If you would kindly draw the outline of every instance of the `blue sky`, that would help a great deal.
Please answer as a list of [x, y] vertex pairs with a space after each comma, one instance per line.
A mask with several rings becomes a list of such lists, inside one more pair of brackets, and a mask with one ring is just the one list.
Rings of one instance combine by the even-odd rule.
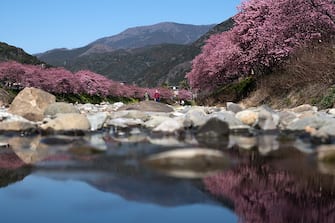
[[168, 21], [189, 24], [212, 24], [221, 22], [238, 12], [236, 8], [242, 0], [128, 0], [1, 0], [0, 27], [0, 41], [22, 48], [29, 53], [37, 53], [56, 48], [74, 48], [83, 46], [99, 38], [114, 35], [130, 27], [156, 24], [156, 23]]

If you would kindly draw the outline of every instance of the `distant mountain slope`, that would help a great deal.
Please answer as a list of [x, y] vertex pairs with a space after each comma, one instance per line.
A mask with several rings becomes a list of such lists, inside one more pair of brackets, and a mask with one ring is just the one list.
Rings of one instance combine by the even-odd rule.
[[99, 39], [83, 47], [69, 50], [67, 49], [56, 49], [41, 53], [36, 55], [38, 58], [55, 66], [65, 66], [70, 61], [82, 56], [86, 56], [91, 54], [106, 53], [112, 52], [121, 49], [134, 49], [153, 45], [169, 43], [174, 44], [191, 44], [215, 25], [190, 25], [166, 22], [149, 26], [145, 26], [130, 28], [116, 35]]
[[3, 61], [13, 60], [21, 63], [30, 64], [42, 64], [43, 62], [38, 59], [38, 58], [27, 53], [22, 49], [14, 46], [9, 45], [3, 42], [0, 42], [0, 62]]
[[[180, 54], [184, 54], [190, 46], [188, 45], [166, 44], [162, 44], [160, 45], [150, 46], [136, 49], [126, 50], [118, 50], [113, 52], [107, 53], [92, 54], [79, 57], [66, 65], [67, 68], [73, 71], [84, 69], [94, 70], [96, 72], [102, 74], [111, 79], [129, 83], [135, 83], [144, 86], [156, 86], [159, 78], [163, 70], [168, 70], [171, 66], [175, 66], [187, 59], [188, 61], [191, 57], [187, 55], [181, 56], [182, 60], [176, 57]], [[152, 74], [147, 77], [143, 74], [148, 73]]]
[[117, 35], [100, 39], [89, 45], [101, 44], [109, 46], [115, 49], [125, 49], [145, 47], [145, 46], [163, 44], [161, 43], [182, 44], [190, 44], [199, 38], [210, 29], [215, 25], [195, 25], [181, 24], [169, 22], [161, 23], [149, 26], [145, 26], [130, 28], [121, 33]]
[[[142, 28], [140, 27], [127, 30], [121, 34], [113, 37], [101, 39], [85, 47], [72, 50], [65, 50], [63, 49], [50, 51], [40, 55], [39, 58], [56, 66], [62, 66], [73, 71], [77, 71], [83, 69], [88, 69], [114, 80], [137, 84], [141, 86], [152, 87], [165, 83], [173, 85], [178, 85], [180, 81], [184, 80], [186, 74], [190, 69], [193, 58], [200, 53], [201, 47], [211, 34], [219, 33], [230, 29], [233, 25], [232, 18], [222, 23], [213, 27], [197, 39], [194, 39], [192, 44], [185, 45], [179, 44], [157, 44], [159, 45], [148, 44], [149, 46], [139, 48], [112, 50], [117, 48], [116, 43], [123, 47], [128, 46], [136, 45], [129, 36], [137, 34], [141, 37], [137, 46], [143, 44], [143, 33], [151, 27], [151, 30], [157, 30], [157, 25]], [[167, 30], [172, 27], [183, 27], [184, 25], [177, 24], [176, 26], [169, 23], [163, 23], [161, 30]], [[130, 41], [129, 43], [120, 41], [120, 39]]]

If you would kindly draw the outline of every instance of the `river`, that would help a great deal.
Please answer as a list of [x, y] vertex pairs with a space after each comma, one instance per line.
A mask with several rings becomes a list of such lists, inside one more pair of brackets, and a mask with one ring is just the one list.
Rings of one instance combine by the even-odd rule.
[[[229, 161], [227, 165], [216, 167], [205, 173], [197, 168], [180, 169], [160, 168], [147, 164], [145, 160], [152, 155], [166, 151], [196, 148], [192, 139], [192, 132], [182, 137], [156, 135], [146, 132], [139, 133], [136, 139], [124, 134], [104, 130], [93, 134], [73, 136], [51, 135], [46, 136], [38, 135], [23, 136], [17, 135], [1, 135], [0, 141], [10, 141], [11, 147], [0, 147], [0, 204], [1, 222], [101, 222], [251, 222], [333, 222], [335, 218], [335, 168], [317, 161], [313, 152], [313, 145], [304, 142], [303, 136], [292, 136], [288, 134], [277, 133], [257, 136], [257, 145], [244, 150], [233, 142], [246, 136], [232, 134], [226, 144], [206, 149], [221, 151]], [[264, 141], [271, 145], [269, 150], [264, 153]]]

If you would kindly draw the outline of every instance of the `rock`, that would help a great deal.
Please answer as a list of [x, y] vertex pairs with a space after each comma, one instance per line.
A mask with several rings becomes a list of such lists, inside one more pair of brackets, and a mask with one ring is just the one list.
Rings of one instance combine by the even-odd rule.
[[33, 131], [37, 129], [35, 125], [29, 122], [15, 121], [10, 121], [8, 122], [0, 122], [0, 131], [4, 131], [21, 132], [29, 132]]
[[220, 120], [222, 119], [214, 118], [210, 118], [204, 125], [199, 128], [196, 134], [196, 138], [200, 144], [202, 144], [211, 147], [226, 147], [229, 143], [229, 127], [227, 123], [227, 122]]
[[277, 139], [277, 135], [259, 135], [257, 138], [258, 149], [261, 155], [266, 155], [271, 152], [279, 149], [279, 143]]
[[264, 130], [273, 130], [277, 129], [277, 126], [279, 122], [279, 116], [272, 111], [273, 110], [267, 107], [266, 108], [262, 107], [261, 108], [260, 112], [259, 110], [257, 126], [261, 129]]
[[119, 108], [118, 111], [123, 110], [133, 110], [153, 112], [173, 112], [174, 110], [173, 108], [168, 105], [162, 103], [151, 101], [141, 101], [141, 102], [125, 105]]
[[193, 108], [188, 111], [185, 116], [185, 125], [187, 125], [189, 127], [197, 127], [201, 126], [205, 124], [209, 117], [207, 117], [205, 112], [202, 110], [197, 108]]
[[107, 125], [110, 126], [118, 127], [122, 128], [126, 128], [135, 126], [144, 125], [144, 123], [143, 121], [139, 119], [121, 118], [114, 118], [116, 119], [112, 119], [108, 121], [107, 120]]
[[325, 162], [334, 163], [335, 163], [335, 145], [320, 145], [317, 149], [317, 154], [318, 160]]
[[79, 110], [72, 105], [72, 104], [61, 102], [56, 102], [52, 104], [51, 104], [45, 109], [44, 114], [45, 116], [49, 115], [50, 116], [55, 116], [56, 114], [73, 113], [79, 113]]
[[[240, 136], [230, 135], [229, 140], [231, 145], [236, 145], [241, 148], [244, 149], [249, 150], [255, 148], [257, 145], [257, 138], [252, 136], [248, 137], [249, 136]], [[231, 147], [230, 145], [229, 147]]]
[[155, 128], [162, 123], [167, 120], [171, 119], [170, 117], [166, 116], [153, 116], [149, 119], [151, 120], [146, 121], [144, 124], [145, 127], [148, 128], [152, 129]]
[[229, 111], [230, 111], [234, 113], [237, 113], [243, 110], [241, 106], [235, 103], [231, 102], [227, 102], [226, 108], [228, 112]]
[[[228, 123], [230, 129], [234, 129], [236, 127], [242, 126], [244, 125], [240, 120], [236, 118], [234, 113], [225, 111], [220, 111], [222, 112], [216, 112], [209, 115], [209, 118], [217, 118]], [[248, 126], [243, 126], [247, 129], [251, 127]]]
[[22, 132], [31, 131], [36, 129], [37, 127], [34, 123], [20, 116], [11, 114], [3, 111], [0, 111], [0, 131], [5, 131]]
[[152, 155], [145, 160], [145, 163], [158, 168], [165, 168], [169, 169], [171, 168], [182, 169], [197, 170], [214, 169], [219, 168], [226, 167], [228, 163], [228, 159], [225, 156], [221, 151], [208, 149], [204, 148], [187, 148], [183, 149], [179, 149], [163, 152], [158, 154]]
[[322, 115], [314, 115], [316, 116], [301, 118], [303, 119], [296, 119], [290, 123], [287, 127], [288, 130], [298, 131], [299, 129], [301, 132], [303, 129], [304, 131], [307, 126], [318, 129], [323, 127], [324, 126], [331, 125], [335, 124], [335, 119], [332, 118], [328, 116]]
[[328, 124], [323, 126], [314, 133], [317, 135], [322, 135], [335, 136], [335, 123], [330, 123]]
[[72, 130], [88, 131], [90, 128], [90, 124], [88, 120], [85, 115], [81, 114], [67, 113], [69, 114], [58, 114], [55, 119], [52, 119], [48, 121], [40, 126], [43, 130], [62, 131], [74, 131]]
[[10, 104], [9, 112], [13, 114], [19, 115], [29, 120], [34, 121], [39, 121], [43, 120], [44, 116], [44, 112], [45, 110], [50, 104], [55, 103], [56, 98], [55, 96], [44, 91], [39, 89], [33, 88], [25, 88], [15, 97], [11, 105]]
[[119, 118], [137, 119], [139, 119], [145, 122], [146, 121], [150, 119], [150, 115], [146, 112], [144, 112], [136, 110], [121, 110], [119, 111], [118, 111], [110, 113], [109, 117], [112, 119]]
[[245, 111], [238, 112], [235, 117], [241, 121], [242, 123], [247, 125], [252, 126], [257, 122], [258, 118], [258, 113], [254, 111], [248, 110], [243, 110]]
[[295, 113], [288, 111], [281, 111], [278, 113], [279, 117], [279, 127], [282, 129], [286, 129], [289, 124], [297, 119], [297, 115]]
[[8, 142], [10, 146], [12, 149], [21, 160], [26, 164], [34, 164], [42, 160], [43, 160], [52, 154], [52, 151], [48, 149], [48, 147], [40, 142], [41, 138], [41, 136], [37, 136], [32, 138], [24, 137], [14, 137], [9, 139]]
[[184, 126], [181, 120], [170, 118], [168, 118], [160, 124], [155, 128], [152, 130], [155, 132], [161, 132], [172, 133], [180, 130], [183, 129]]
[[103, 128], [104, 125], [108, 117], [107, 113], [103, 112], [99, 112], [94, 114], [89, 114], [86, 116], [89, 122], [91, 127], [91, 131], [95, 131]]
[[318, 108], [317, 110], [317, 107], [309, 105], [310, 104], [303, 104], [305, 105], [301, 105], [297, 107], [291, 109], [291, 111], [297, 113], [301, 113], [309, 111], [317, 112]]
[[335, 108], [331, 108], [333, 109], [330, 109], [326, 112], [329, 114], [333, 116], [334, 118], [335, 114]]

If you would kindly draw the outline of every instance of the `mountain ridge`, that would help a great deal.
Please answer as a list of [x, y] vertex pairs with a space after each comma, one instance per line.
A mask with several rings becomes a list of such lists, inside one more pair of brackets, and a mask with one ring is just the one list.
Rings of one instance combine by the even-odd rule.
[[[62, 66], [74, 72], [83, 69], [87, 69], [106, 76], [111, 79], [124, 82], [131, 83], [146, 87], [153, 87], [164, 84], [177, 85], [185, 79], [185, 74], [191, 69], [191, 61], [196, 55], [200, 53], [201, 47], [210, 34], [227, 30], [231, 28], [233, 24], [232, 18], [209, 29], [191, 43], [187, 44], [164, 43], [158, 44], [149, 44], [143, 47], [138, 48], [116, 49], [111, 46], [101, 45], [107, 47], [96, 46], [101, 41], [107, 40], [102, 38], [95, 41], [84, 47], [68, 51], [61, 49], [58, 51], [47, 51], [47, 53], [39, 58], [47, 62], [56, 66]], [[160, 23], [164, 26], [172, 26], [176, 23]], [[134, 32], [133, 27], [124, 31], [123, 35], [128, 32]], [[146, 26], [142, 29], [146, 30], [151, 27], [157, 27], [157, 24], [150, 26]], [[185, 24], [182, 25], [176, 27], [184, 27]], [[98, 51], [94, 49], [101, 47]]]

